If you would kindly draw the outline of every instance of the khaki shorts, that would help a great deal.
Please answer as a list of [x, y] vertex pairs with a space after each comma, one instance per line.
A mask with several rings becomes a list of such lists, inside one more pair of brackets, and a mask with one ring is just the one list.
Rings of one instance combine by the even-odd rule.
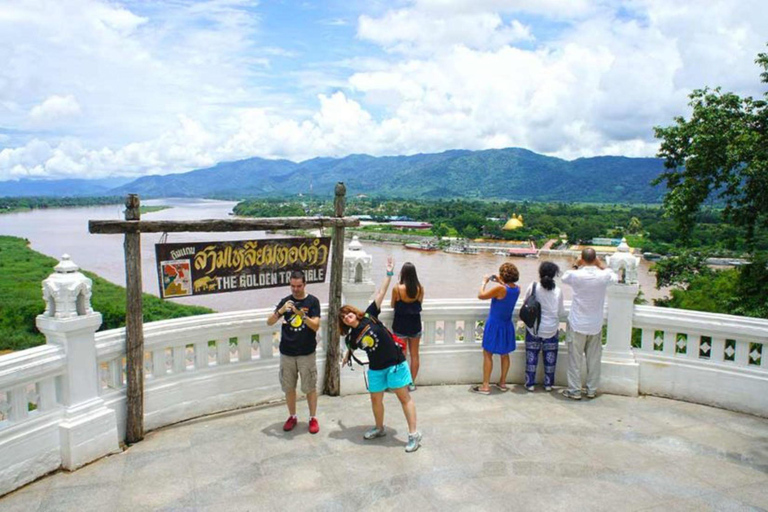
[[297, 382], [300, 375], [301, 377], [301, 389], [302, 393], [307, 394], [317, 389], [317, 376], [316, 353], [300, 356], [289, 356], [281, 354], [279, 374], [282, 391], [286, 393], [291, 392], [296, 390]]

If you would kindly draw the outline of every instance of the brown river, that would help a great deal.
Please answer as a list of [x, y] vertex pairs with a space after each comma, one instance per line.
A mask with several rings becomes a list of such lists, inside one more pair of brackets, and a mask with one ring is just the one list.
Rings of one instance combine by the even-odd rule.
[[[116, 284], [125, 285], [123, 235], [95, 235], [88, 233], [88, 220], [122, 220], [122, 205], [80, 208], [49, 209], [0, 215], [0, 234], [21, 237], [29, 240], [34, 250], [57, 258], [66, 253], [83, 269], [91, 271]], [[496, 272], [501, 263], [509, 261], [518, 266], [521, 277], [519, 284], [525, 289], [536, 276], [540, 259], [526, 258], [510, 258], [490, 253], [471, 255], [413, 251], [397, 245], [362, 242], [364, 250], [374, 257], [374, 281], [378, 284], [384, 278], [386, 257], [393, 256], [397, 269], [405, 260], [414, 263], [428, 299], [476, 297], [484, 275]], [[187, 199], [144, 200], [143, 205], [169, 205], [169, 209], [142, 215], [144, 220], [193, 220], [227, 218], [236, 202]], [[289, 293], [288, 287], [172, 299], [180, 303], [200, 305], [219, 311], [231, 311], [272, 306], [282, 297]], [[161, 234], [150, 233], [141, 236], [143, 287], [145, 292], [158, 295], [158, 279], [156, 268], [154, 245], [160, 241]], [[276, 236], [258, 232], [240, 232], [236, 233], [170, 233], [167, 239], [167, 243], [213, 240], [244, 240]], [[659, 298], [667, 292], [654, 289], [655, 277], [649, 270], [649, 263], [641, 259], [639, 282], [646, 299]], [[328, 302], [328, 282], [306, 286], [308, 290], [323, 302]], [[571, 265], [570, 258], [548, 258], [564, 270]], [[570, 288], [563, 286], [566, 301], [570, 296]]]

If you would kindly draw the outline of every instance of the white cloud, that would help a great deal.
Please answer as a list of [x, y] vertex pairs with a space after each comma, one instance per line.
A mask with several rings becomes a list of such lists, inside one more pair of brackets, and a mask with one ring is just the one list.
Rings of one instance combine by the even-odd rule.
[[[378, 155], [441, 151], [454, 148], [481, 149], [517, 146], [567, 158], [605, 154], [649, 156], [657, 151], [651, 128], [686, 112], [687, 94], [695, 87], [721, 85], [740, 94], [763, 94], [754, 57], [764, 49], [768, 12], [759, 0], [708, 0], [695, 4], [657, 0], [425, 0], [398, 2], [398, 7], [358, 17], [357, 44], [378, 46], [384, 52], [347, 54], [343, 62], [327, 63], [307, 49], [285, 72], [296, 90], [313, 93], [316, 100], [311, 109], [291, 91], [270, 91], [263, 79], [276, 72], [271, 59], [298, 56], [284, 41], [259, 38], [260, 11], [247, 1], [221, 0], [123, 4], [90, 0], [18, 2], [8, 2], [0, 12], [0, 126], [9, 130], [0, 143], [0, 179], [24, 176], [100, 176], [179, 172], [249, 156], [294, 159], [364, 153]], [[56, 128], [59, 132], [19, 135], [31, 128]]]
[[44, 128], [56, 126], [72, 117], [75, 117], [81, 114], [81, 107], [73, 95], [62, 96], [54, 95], [49, 97], [42, 103], [33, 107], [29, 114], [29, 123], [34, 127], [39, 127]]
[[431, 54], [456, 45], [461, 45], [479, 49], [496, 49], [515, 42], [533, 40], [530, 28], [515, 20], [505, 25], [499, 14], [490, 12], [464, 13], [448, 17], [436, 16], [432, 13], [413, 9], [403, 9], [389, 12], [382, 18], [375, 19], [367, 16], [360, 16], [358, 28], [358, 36], [384, 46], [388, 50], [403, 53]]

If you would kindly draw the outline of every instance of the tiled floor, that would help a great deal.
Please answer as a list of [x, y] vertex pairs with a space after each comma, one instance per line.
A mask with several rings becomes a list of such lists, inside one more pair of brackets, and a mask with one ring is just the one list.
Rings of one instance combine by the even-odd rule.
[[300, 403], [300, 423], [296, 430], [286, 434], [280, 429], [286, 416], [284, 405], [242, 410], [187, 422], [148, 434], [145, 440], [122, 453], [101, 460], [73, 473], [61, 472], [42, 479], [0, 499], [1, 511], [184, 510], [404, 510], [590, 510], [768, 510], [768, 420], [692, 404], [649, 397], [633, 398], [604, 395], [590, 401], [570, 402], [556, 393], [528, 393], [516, 386], [509, 392], [482, 396], [470, 393], [466, 386], [421, 387], [413, 394], [424, 439], [422, 448], [414, 454], [405, 454], [406, 426], [399, 404], [393, 394], [385, 397], [387, 437], [365, 442], [361, 436], [372, 420], [368, 396], [320, 397], [321, 433], [309, 435], [304, 403]]

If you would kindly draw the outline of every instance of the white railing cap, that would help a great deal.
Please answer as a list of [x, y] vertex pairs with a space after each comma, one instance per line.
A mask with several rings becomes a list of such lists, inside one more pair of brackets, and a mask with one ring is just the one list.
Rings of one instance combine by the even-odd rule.
[[677, 328], [681, 332], [688, 330], [708, 334], [722, 335], [728, 337], [746, 336], [752, 338], [768, 340], [768, 320], [763, 319], [739, 316], [651, 306], [635, 306], [633, 317], [633, 326], [640, 328], [651, 328], [655, 327], [673, 329]]
[[43, 345], [0, 356], [0, 389], [5, 389], [28, 383], [33, 383], [44, 377], [61, 373], [66, 362], [66, 357], [63, 347], [51, 345]]

